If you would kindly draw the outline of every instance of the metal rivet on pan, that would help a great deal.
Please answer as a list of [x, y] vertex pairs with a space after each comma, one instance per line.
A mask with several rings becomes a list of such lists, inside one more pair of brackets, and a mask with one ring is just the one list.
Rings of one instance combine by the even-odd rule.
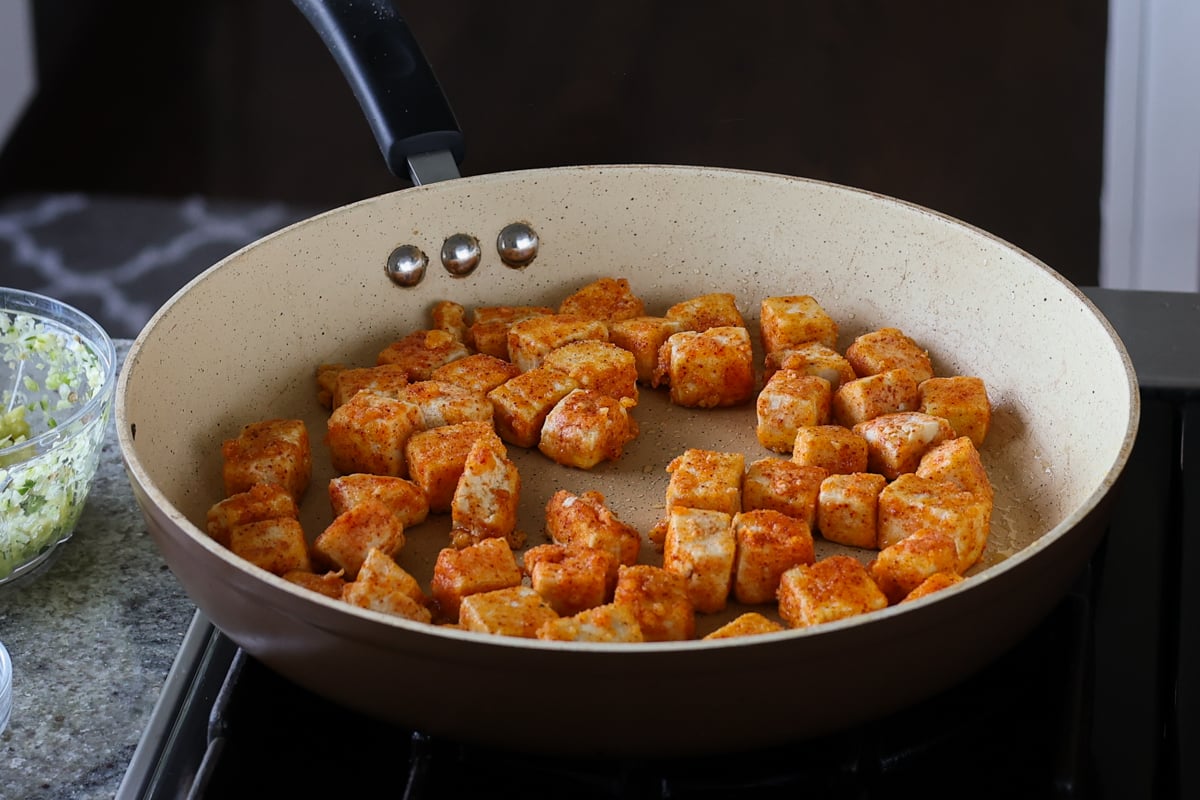
[[428, 263], [428, 259], [424, 252], [414, 245], [401, 245], [391, 252], [387, 260], [385, 269], [392, 281], [401, 286], [408, 287], [416, 286], [424, 277]]
[[538, 234], [527, 223], [516, 222], [508, 225], [503, 228], [497, 238], [497, 247], [501, 260], [508, 266], [514, 268], [524, 267], [533, 261], [537, 256], [539, 244]]
[[450, 236], [444, 241], [441, 251], [441, 260], [446, 270], [452, 275], [458, 277], [463, 277], [472, 273], [480, 263], [481, 250], [478, 240], [469, 234], [458, 233]]

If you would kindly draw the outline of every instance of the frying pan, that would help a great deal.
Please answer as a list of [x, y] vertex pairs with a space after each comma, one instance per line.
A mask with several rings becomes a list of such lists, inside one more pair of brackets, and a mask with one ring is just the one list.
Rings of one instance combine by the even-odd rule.
[[[941, 691], [993, 660], [1033, 627], [1064, 594], [1101, 538], [1112, 492], [1133, 445], [1139, 408], [1136, 380], [1125, 349], [1106, 320], [1077, 289], [1046, 265], [994, 236], [937, 212], [870, 192], [796, 177], [689, 166], [610, 165], [530, 170], [425, 183], [332, 210], [261, 239], [198, 275], [159, 310], [134, 342], [120, 376], [116, 409], [119, 441], [129, 477], [152, 539], [192, 600], [232, 640], [280, 674], [347, 707], [430, 733], [544, 754], [669, 755], [727, 751], [820, 735], [884, 715]], [[300, 519], [311, 538], [332, 519], [324, 487], [333, 473], [322, 441], [328, 413], [315, 400], [314, 370], [319, 363], [371, 364], [384, 345], [429, 324], [429, 307], [445, 298], [465, 305], [556, 305], [570, 292], [599, 277], [626, 277], [652, 313], [707, 292], [733, 292], [752, 329], [762, 297], [810, 293], [841, 324], [841, 348], [861, 333], [886, 325], [900, 328], [930, 351], [937, 374], [983, 377], [993, 406], [993, 427], [981, 451], [997, 493], [986, 557], [963, 583], [916, 602], [821, 626], [741, 639], [616, 645], [552, 642], [493, 636], [411, 622], [321, 597], [242, 561], [204, 534], [205, 512], [222, 497], [220, 444], [249, 422], [279, 415], [304, 419], [313, 438], [315, 467]], [[689, 446], [747, 454], [747, 461], [769, 455], [755, 440], [753, 407], [701, 410], [672, 407], [661, 390], [644, 388], [634, 414], [642, 432], [622, 458], [587, 471], [555, 466], [535, 450], [508, 448], [522, 475], [520, 523], [533, 545], [544, 540], [542, 510], [553, 490], [600, 491], [617, 514], [645, 533], [662, 516], [668, 461]], [[371, 22], [308, 2], [301, 4], [349, 74], [394, 170], [415, 152], [418, 169], [461, 146], [448, 108], [432, 131], [414, 128], [411, 106], [379, 89], [380, 37], [401, 23], [386, 4], [368, 3]], [[435, 514], [409, 531], [398, 560], [427, 586], [433, 557], [448, 543], [449, 517]], [[405, 32], [402, 68], [387, 81], [431, 78]], [[818, 557], [841, 551], [872, 557], [818, 540]], [[701, 619], [708, 630], [743, 608]], [[354, 54], [366, 39], [375, 43], [370, 59]], [[535, 236], [508, 238], [513, 222]]]

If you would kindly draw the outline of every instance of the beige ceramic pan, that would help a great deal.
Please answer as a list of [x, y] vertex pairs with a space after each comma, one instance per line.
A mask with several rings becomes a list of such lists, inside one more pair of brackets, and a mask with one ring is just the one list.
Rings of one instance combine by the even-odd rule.
[[[151, 536], [195, 604], [234, 641], [279, 673], [340, 704], [434, 734], [546, 753], [666, 755], [723, 751], [813, 736], [861, 723], [943, 690], [996, 658], [1041, 619], [1073, 582], [1102, 535], [1108, 500], [1132, 447], [1138, 416], [1138, 390], [1127, 354], [1110, 326], [1083, 295], [1047, 266], [985, 232], [919, 207], [870, 193], [799, 178], [692, 167], [610, 166], [550, 169], [460, 179], [416, 187], [337, 209], [269, 236], [222, 261], [187, 285], [154, 316], [132, 347], [117, 388], [119, 443]], [[604, 645], [503, 638], [411, 622], [326, 599], [241, 561], [204, 534], [205, 511], [222, 496], [220, 444], [250, 421], [282, 416], [304, 419], [314, 442], [315, 473], [301, 513], [311, 538], [332, 519], [325, 487], [332, 473], [323, 439], [327, 413], [316, 401], [315, 367], [328, 362], [369, 365], [385, 344], [428, 324], [433, 303], [557, 305], [569, 292], [599, 277], [626, 277], [652, 313], [705, 292], [733, 292], [751, 328], [764, 296], [810, 294], [840, 323], [842, 348], [863, 331], [898, 326], [930, 351], [937, 374], [983, 377], [994, 408], [993, 426], [982, 452], [997, 494], [986, 558], [961, 585], [920, 601], [815, 628], [730, 640]], [[545, 540], [541, 509], [555, 489], [602, 491], [614, 511], [645, 533], [662, 516], [667, 462], [688, 447], [741, 452], [750, 460], [770, 455], [755, 440], [753, 406], [709, 411], [674, 408], [661, 391], [644, 388], [634, 414], [642, 433], [621, 459], [587, 471], [559, 467], [533, 451], [509, 448], [522, 476], [521, 526], [532, 545]], [[432, 557], [449, 542], [449, 517], [435, 514], [409, 531], [398, 560], [428, 587]], [[492, 243], [513, 221], [529, 225], [539, 236], [538, 256], [522, 269], [505, 266]], [[483, 245], [478, 268], [455, 278], [437, 264], [443, 243], [467, 233]], [[402, 244], [430, 255], [425, 279], [408, 288], [391, 281], [384, 266]], [[741, 609], [700, 621], [708, 630]], [[819, 541], [819, 557], [835, 550]]]

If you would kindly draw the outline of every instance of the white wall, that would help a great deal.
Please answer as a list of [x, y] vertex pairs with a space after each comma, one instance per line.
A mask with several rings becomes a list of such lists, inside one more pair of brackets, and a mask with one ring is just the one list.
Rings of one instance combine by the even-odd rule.
[[0, 149], [19, 119], [21, 112], [36, 90], [36, 71], [34, 57], [34, 39], [31, 12], [29, 0], [0, 0]]

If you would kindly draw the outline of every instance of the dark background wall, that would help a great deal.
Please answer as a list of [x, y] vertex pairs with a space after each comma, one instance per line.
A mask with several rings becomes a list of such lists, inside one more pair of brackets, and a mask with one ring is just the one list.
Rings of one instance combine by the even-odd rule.
[[[658, 2], [623, 0], [591, 3], [544, 0], [395, 0], [411, 24], [451, 100], [467, 139], [466, 174], [574, 163], [656, 162], [718, 165], [814, 177], [879, 191], [943, 211], [1009, 239], [1081, 284], [1097, 282], [1107, 6], [1098, 0], [1001, 0], [917, 2], [874, 0]], [[200, 3], [164, 3], [157, 0], [38, 0], [34, 7], [43, 87], [0, 159], [0, 194], [48, 190], [280, 200], [318, 209], [402, 187], [387, 171], [364, 120], [333, 60], [289, 0], [212, 0]]]

